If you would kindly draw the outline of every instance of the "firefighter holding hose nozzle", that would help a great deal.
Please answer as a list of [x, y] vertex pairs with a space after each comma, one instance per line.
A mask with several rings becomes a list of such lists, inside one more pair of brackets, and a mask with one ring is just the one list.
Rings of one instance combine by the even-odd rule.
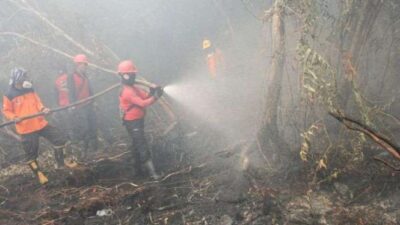
[[119, 100], [122, 120], [125, 127], [131, 138], [132, 144], [130, 148], [135, 165], [136, 172], [140, 175], [144, 175], [144, 169], [154, 179], [158, 179], [159, 177], [154, 167], [149, 147], [144, 132], [144, 120], [146, 112], [146, 108], [156, 102], [163, 94], [163, 88], [159, 86], [151, 87], [148, 93], [139, 88], [135, 84], [136, 75], [138, 70], [131, 60], [124, 60], [118, 66], [118, 74], [120, 75], [122, 84], [122, 89], [120, 93]]

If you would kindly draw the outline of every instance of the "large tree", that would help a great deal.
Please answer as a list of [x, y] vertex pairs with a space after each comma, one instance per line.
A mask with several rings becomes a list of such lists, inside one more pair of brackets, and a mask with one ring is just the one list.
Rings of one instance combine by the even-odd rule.
[[278, 112], [281, 96], [282, 83], [283, 77], [285, 60], [286, 56], [285, 49], [285, 26], [284, 17], [285, 15], [284, 0], [276, 0], [270, 10], [266, 14], [266, 18], [271, 20], [272, 39], [271, 42], [272, 60], [270, 69], [266, 77], [268, 86], [265, 93], [265, 109], [262, 120], [262, 126], [259, 133], [259, 139], [262, 149], [268, 152], [272, 151], [275, 159], [277, 155], [276, 153], [277, 149], [286, 148], [286, 144], [279, 134], [278, 123]]

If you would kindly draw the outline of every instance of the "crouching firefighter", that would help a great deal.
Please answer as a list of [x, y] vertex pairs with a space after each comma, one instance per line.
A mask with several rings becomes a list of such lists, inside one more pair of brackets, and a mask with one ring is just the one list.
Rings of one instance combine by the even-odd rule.
[[121, 76], [122, 88], [119, 99], [120, 99], [120, 107], [122, 120], [131, 138], [132, 144], [130, 149], [131, 149], [135, 163], [135, 169], [139, 175], [143, 175], [143, 168], [145, 168], [150, 176], [154, 179], [158, 179], [159, 177], [155, 170], [148, 144], [145, 138], [144, 125], [145, 109], [159, 99], [163, 93], [163, 89], [158, 86], [150, 89], [150, 92], [148, 93], [140, 89], [135, 85], [135, 81], [137, 70], [136, 66], [129, 60], [121, 62], [118, 66], [118, 74]]
[[46, 114], [50, 112], [49, 108], [44, 107], [39, 97], [35, 92], [26, 71], [20, 68], [16, 68], [11, 72], [11, 76], [9, 90], [3, 98], [3, 113], [7, 119], [16, 121], [16, 131], [21, 136], [23, 148], [26, 154], [27, 163], [38, 179], [41, 184], [46, 184], [49, 180], [41, 170], [37, 161], [39, 145], [39, 138], [43, 137], [50, 141], [53, 145], [56, 163], [56, 168], [60, 168], [66, 166], [73, 167], [75, 163], [67, 164], [64, 163], [64, 151], [68, 142], [63, 133], [59, 130], [48, 123], [43, 116], [40, 116], [24, 120], [20, 120], [21, 117], [42, 112]]

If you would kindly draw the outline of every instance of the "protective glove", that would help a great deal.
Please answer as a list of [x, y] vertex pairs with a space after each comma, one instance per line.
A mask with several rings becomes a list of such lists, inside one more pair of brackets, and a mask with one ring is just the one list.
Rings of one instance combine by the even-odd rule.
[[151, 87], [149, 88], [150, 92], [149, 90], [149, 96], [154, 96], [156, 91], [156, 88], [155, 87]]
[[70, 107], [66, 110], [68, 110], [68, 113], [74, 113], [76, 108], [77, 107], [74, 106]]
[[43, 108], [42, 111], [44, 114], [48, 114], [52, 111], [48, 108]]
[[156, 99], [158, 99], [163, 95], [164, 91], [162, 87], [160, 86], [158, 86], [154, 89], [157, 89], [155, 91], [155, 95], [154, 95]]

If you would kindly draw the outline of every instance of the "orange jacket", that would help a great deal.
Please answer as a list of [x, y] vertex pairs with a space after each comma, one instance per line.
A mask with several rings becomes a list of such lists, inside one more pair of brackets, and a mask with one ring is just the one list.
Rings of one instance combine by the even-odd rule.
[[57, 99], [58, 106], [66, 106], [70, 104], [69, 96], [68, 81], [68, 76], [66, 73], [62, 73], [64, 74], [59, 75], [55, 82], [55, 84]]
[[71, 97], [70, 101], [73, 102], [85, 99], [91, 96], [92, 96], [92, 91], [89, 82], [88, 78], [84, 75], [81, 75], [77, 73], [74, 73], [71, 80], [71, 78], [69, 78], [68, 85], [69, 91], [71, 91], [70, 97]]
[[86, 76], [81, 75], [75, 72], [73, 75], [68, 75], [64, 73], [59, 75], [55, 82], [56, 92], [57, 98], [57, 102], [59, 106], [65, 106], [70, 104], [74, 102], [82, 100], [92, 96], [92, 91], [90, 86], [89, 81]]
[[207, 55], [207, 59], [208, 69], [210, 74], [214, 79], [217, 75], [218, 74], [223, 73], [225, 69], [225, 64], [223, 55], [221, 51], [222, 50], [216, 49], [215, 51]]
[[127, 120], [130, 121], [134, 120], [141, 119], [145, 116], [146, 110], [144, 109], [155, 102], [155, 98], [147, 94], [147, 93], [140, 89], [135, 86], [133, 86], [123, 85], [122, 91], [121, 91], [119, 99], [120, 99], [120, 108], [123, 113], [123, 120]]
[[[18, 90], [12, 87], [7, 94], [3, 98], [3, 113], [7, 119], [11, 120], [25, 116], [37, 113], [45, 109], [38, 95], [32, 90]], [[34, 118], [25, 120], [20, 122], [16, 124], [16, 129], [17, 133], [22, 134], [28, 134], [40, 130], [45, 127], [48, 123], [43, 116], [39, 116]]]

